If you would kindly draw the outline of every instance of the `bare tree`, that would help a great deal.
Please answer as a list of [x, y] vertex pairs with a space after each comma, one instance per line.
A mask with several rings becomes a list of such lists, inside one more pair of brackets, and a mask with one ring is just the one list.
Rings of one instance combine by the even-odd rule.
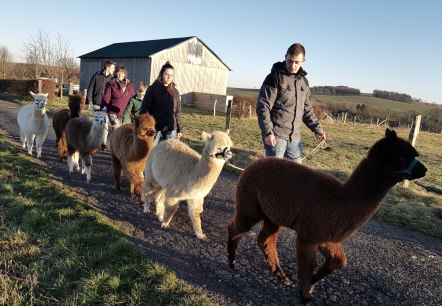
[[52, 38], [47, 33], [40, 30], [35, 34], [30, 36], [29, 40], [27, 42], [23, 42], [23, 49], [26, 61], [34, 70], [35, 77], [42, 76], [52, 78], [57, 78], [59, 81], [60, 89], [62, 89], [61, 85], [65, 77], [65, 72], [68, 68], [71, 69], [72, 65], [72, 61], [76, 62], [72, 57], [72, 52], [70, 48], [70, 42], [58, 33]]
[[11, 53], [8, 48], [4, 46], [0, 46], [0, 78], [6, 78], [8, 65], [10, 63], [13, 61], [13, 57]]

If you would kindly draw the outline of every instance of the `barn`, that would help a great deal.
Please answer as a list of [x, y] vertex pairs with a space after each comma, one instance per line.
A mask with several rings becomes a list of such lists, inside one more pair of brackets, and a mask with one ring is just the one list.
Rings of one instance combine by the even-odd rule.
[[155, 81], [163, 64], [168, 60], [175, 67], [175, 81], [181, 94], [182, 104], [202, 108], [213, 109], [215, 103], [217, 111], [225, 112], [227, 103], [232, 98], [226, 94], [228, 75], [231, 70], [216, 53], [211, 50], [200, 38], [194, 36], [189, 37], [115, 43], [80, 56], [80, 90], [87, 89], [89, 81], [93, 74], [102, 69], [104, 60], [109, 59], [116, 62], [117, 66], [122, 65], [126, 66], [129, 78], [135, 86], [140, 80], [149, 85]]

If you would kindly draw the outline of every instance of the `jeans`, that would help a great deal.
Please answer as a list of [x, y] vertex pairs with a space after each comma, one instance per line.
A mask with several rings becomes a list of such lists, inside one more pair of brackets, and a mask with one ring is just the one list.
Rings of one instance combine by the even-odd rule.
[[171, 139], [175, 139], [177, 134], [176, 130], [171, 130], [173, 131], [157, 131], [155, 137], [154, 142], [154, 146], [156, 146], [160, 141], [165, 140]]
[[285, 158], [289, 159], [301, 164], [302, 162], [302, 147], [301, 140], [296, 140], [288, 141], [280, 138], [276, 138], [276, 146], [272, 147], [265, 144], [266, 157], [270, 157]]

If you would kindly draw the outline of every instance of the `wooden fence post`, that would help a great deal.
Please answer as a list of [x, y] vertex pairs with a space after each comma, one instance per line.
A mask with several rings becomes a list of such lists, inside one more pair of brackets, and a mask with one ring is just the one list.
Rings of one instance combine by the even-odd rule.
[[217, 98], [214, 102], [213, 109], [213, 115], [215, 118], [216, 114], [216, 110]]
[[[414, 127], [412, 125], [412, 127], [409, 134], [409, 139], [408, 139], [411, 145], [414, 147], [416, 142], [416, 139], [420, 129], [421, 117], [421, 115], [417, 115]], [[408, 188], [409, 186], [409, 182], [408, 180], [404, 180], [403, 185], [404, 188]]]
[[232, 110], [232, 100], [228, 100], [226, 115], [226, 131], [228, 135], [230, 131], [231, 112]]

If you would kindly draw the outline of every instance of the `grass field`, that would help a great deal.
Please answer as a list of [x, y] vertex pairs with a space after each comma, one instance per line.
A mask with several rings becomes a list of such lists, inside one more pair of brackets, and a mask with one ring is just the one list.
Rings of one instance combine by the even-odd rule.
[[80, 200], [54, 178], [50, 176], [43, 166], [34, 162], [0, 135], [0, 213], [0, 305], [185, 305], [211, 305], [211, 301], [199, 290], [185, 284], [176, 278], [175, 274], [164, 267], [146, 260], [141, 252], [133, 244], [128, 237], [132, 235], [126, 225], [109, 219], [84, 202]]

